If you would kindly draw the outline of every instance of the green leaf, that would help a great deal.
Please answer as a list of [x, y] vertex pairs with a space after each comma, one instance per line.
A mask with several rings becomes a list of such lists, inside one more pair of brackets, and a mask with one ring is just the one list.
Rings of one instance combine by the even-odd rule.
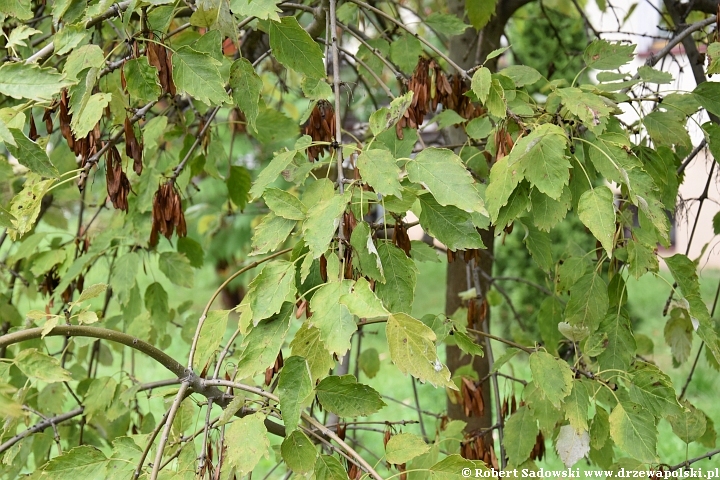
[[632, 401], [648, 409], [651, 413], [657, 417], [680, 413], [681, 408], [676, 398], [675, 392], [670, 378], [657, 367], [648, 363], [641, 362], [637, 364], [632, 372], [632, 382], [630, 385], [629, 394]]
[[162, 93], [158, 79], [158, 72], [156, 68], [150, 65], [146, 55], [136, 59], [130, 60], [124, 65], [124, 73], [126, 80], [128, 94], [133, 99], [144, 103], [157, 100]]
[[524, 240], [529, 252], [537, 264], [545, 271], [549, 271], [553, 269], [554, 265], [550, 237], [547, 233], [542, 232], [531, 226], [526, 226], [527, 234]]
[[406, 164], [408, 178], [413, 182], [421, 185], [431, 192], [439, 204], [445, 206], [451, 205], [468, 212], [476, 212], [483, 213], [484, 209], [483, 202], [474, 185], [474, 180], [462, 162], [461, 158], [448, 149], [440, 148], [426, 148], [413, 159]]
[[530, 194], [531, 211], [534, 224], [539, 229], [548, 232], [564, 218], [571, 206], [572, 194], [570, 188], [565, 187], [561, 196], [559, 199], [553, 199], [537, 190], [533, 189]]
[[564, 398], [570, 394], [572, 387], [573, 373], [568, 364], [563, 360], [557, 359], [548, 353], [542, 352], [535, 352], [529, 356], [529, 362], [533, 377], [534, 382], [543, 393], [545, 397], [553, 403], [553, 405], [559, 408]]
[[255, 229], [253, 234], [252, 243], [253, 250], [250, 255], [258, 255], [274, 251], [285, 241], [295, 226], [297, 222], [280, 217], [270, 212]]
[[321, 334], [319, 329], [311, 326], [306, 322], [300, 328], [290, 344], [291, 351], [292, 355], [300, 356], [306, 359], [312, 376], [312, 383], [315, 384], [318, 379], [324, 378], [335, 364], [333, 357], [321, 339]]
[[384, 195], [394, 195], [402, 199], [402, 193], [399, 180], [400, 170], [397, 166], [393, 157], [389, 151], [381, 149], [374, 149], [363, 152], [357, 159], [357, 165], [363, 180], [373, 188], [375, 192]]
[[468, 136], [472, 138], [477, 140], [481, 140], [487, 138], [492, 131], [493, 126], [490, 120], [487, 116], [474, 118], [465, 125], [465, 129]]
[[243, 166], [233, 166], [230, 167], [230, 172], [228, 177], [226, 180], [226, 185], [228, 189], [228, 194], [233, 203], [242, 211], [248, 203], [248, 196], [251, 186], [251, 175], [248, 169]]
[[[710, 113], [716, 115], [720, 115], [720, 86], [715, 82], [703, 82], [694, 89], [693, 94], [694, 98]], [[0, 73], [2, 69], [0, 66]]]
[[435, 248], [422, 241], [416, 240], [411, 240], [411, 258], [417, 262], [425, 262], [440, 263], [440, 260], [438, 252]]
[[[370, 128], [373, 135], [380, 137], [381, 132], [383, 132], [394, 126], [410, 106], [414, 96], [412, 90], [403, 95], [398, 97], [393, 100], [388, 107], [383, 107], [372, 113], [369, 120]], [[393, 138], [393, 142], [397, 142], [397, 135], [394, 130], [391, 134]], [[394, 157], [398, 157], [398, 152], [393, 152], [393, 148], [389, 148]], [[412, 151], [412, 145], [409, 150]]]
[[446, 386], [456, 391], [457, 387], [450, 380], [450, 372], [440, 361], [437, 355], [435, 342], [436, 336], [432, 330], [420, 321], [404, 313], [397, 313], [389, 316], [386, 325], [386, 335], [392, 361], [402, 373], [408, 373], [423, 382], [428, 381], [435, 386]]
[[452, 251], [470, 249], [485, 248], [479, 233], [474, 225], [470, 214], [453, 206], [441, 206], [432, 195], [420, 195], [419, 200], [421, 208], [419, 219], [424, 230], [430, 235], [436, 238]]
[[571, 426], [577, 431], [588, 431], [588, 411], [590, 404], [589, 388], [586, 384], [584, 380], [578, 379], [572, 380], [572, 390], [569, 396], [565, 399], [563, 408], [565, 412], [565, 418], [569, 421]]
[[90, 96], [83, 102], [79, 108], [73, 108], [72, 112], [73, 116], [70, 124], [73, 132], [76, 138], [83, 138], [96, 126], [102, 117], [106, 108], [111, 101], [112, 95], [107, 93], [97, 93]]
[[537, 70], [531, 67], [523, 65], [511, 65], [501, 70], [499, 73], [512, 79], [518, 88], [528, 85], [532, 85], [539, 81], [543, 77]]
[[251, 415], [246, 416], [231, 423], [225, 430], [225, 439], [227, 452], [226, 460], [230, 466], [235, 468], [238, 475], [244, 475], [251, 472], [263, 457], [269, 457], [270, 445], [267, 435], [267, 430], [264, 423], [265, 415], [259, 411]]
[[613, 238], [615, 233], [616, 225], [614, 203], [614, 196], [611, 190], [605, 186], [602, 186], [586, 191], [580, 198], [578, 206], [578, 216], [583, 223], [600, 242], [609, 257], [612, 255], [614, 245]]
[[615, 378], [618, 374], [617, 370], [623, 371], [627, 371], [635, 356], [636, 348], [636, 344], [632, 332], [629, 319], [625, 315], [614, 312], [607, 315], [600, 325], [599, 332], [607, 334], [607, 343], [605, 349], [598, 355], [597, 359], [601, 370], [607, 371], [604, 377], [610, 379]]
[[45, 177], [57, 178], [59, 175], [57, 168], [53, 165], [44, 149], [24, 135], [22, 131], [11, 127], [9, 130], [13, 138], [15, 145], [11, 143], [6, 142], [6, 147], [11, 154], [17, 159], [20, 164], [26, 167], [33, 172]]
[[507, 107], [503, 88], [497, 79], [493, 78], [489, 94], [485, 105], [488, 109], [488, 113], [493, 116], [502, 119], [506, 117], [507, 113]]
[[423, 51], [421, 42], [412, 35], [404, 32], [399, 37], [390, 44], [390, 60], [399, 67], [401, 71], [408, 73], [412, 72], [418, 62], [418, 57], [422, 55]]
[[638, 69], [638, 73], [643, 81], [651, 83], [660, 84], [667, 84], [672, 83], [673, 78], [671, 74], [667, 72], [657, 70], [647, 65], [643, 65]]
[[526, 405], [518, 408], [516, 412], [512, 414], [505, 424], [503, 443], [510, 464], [514, 466], [519, 466], [528, 459], [535, 443], [539, 431], [537, 423], [532, 413]]
[[588, 45], [583, 55], [583, 59], [588, 67], [598, 70], [613, 70], [620, 67], [631, 61], [634, 57], [634, 51], [636, 46], [634, 44], [624, 45], [620, 42], [614, 43], [598, 39]]
[[704, 413], [695, 407], [686, 400], [683, 400], [681, 406], [676, 413], [667, 417], [672, 427], [674, 433], [682, 440], [686, 443], [690, 443], [700, 438], [705, 433], [707, 426], [706, 418]]
[[240, 58], [233, 63], [230, 70], [230, 75], [229, 84], [232, 89], [232, 97], [235, 104], [244, 114], [251, 129], [257, 132], [255, 123], [259, 112], [259, 101], [262, 88], [262, 81], [255, 71], [251, 63], [246, 58]]
[[679, 308], [675, 308], [670, 311], [670, 316], [664, 328], [664, 337], [667, 345], [670, 346], [674, 361], [678, 364], [684, 363], [689, 357], [692, 347], [692, 339], [693, 325], [687, 310]]
[[276, 21], [280, 21], [280, 17], [277, 14], [282, 12], [276, 5], [281, 2], [278, 0], [232, 0], [230, 6], [233, 13], [241, 16], [252, 17], [256, 17], [259, 19], [268, 19]]
[[136, 283], [141, 260], [138, 252], [128, 252], [117, 259], [110, 278], [110, 284], [120, 303], [124, 305], [127, 301], [131, 289]]
[[629, 272], [637, 279], [648, 272], [658, 272], [659, 268], [658, 258], [652, 246], [645, 245], [639, 242], [633, 240], [629, 240], [627, 246], [629, 268]]
[[693, 145], [690, 136], [685, 127], [686, 119], [684, 114], [675, 110], [670, 110], [664, 111], [656, 110], [642, 118], [643, 122], [651, 138], [656, 145], [665, 145], [670, 146], [677, 145], [689, 148]]
[[487, 209], [493, 222], [497, 221], [500, 209], [507, 204], [512, 193], [523, 177], [524, 171], [518, 163], [510, 165], [509, 160], [509, 156], [505, 156], [495, 162], [490, 172], [490, 177], [489, 184], [485, 192], [486, 204]]
[[189, 261], [184, 254], [175, 252], [162, 252], [159, 257], [159, 270], [174, 284], [182, 287], [193, 288], [194, 273]]
[[0, 2], [0, 12], [6, 16], [11, 18], [15, 17], [19, 20], [27, 20], [33, 18], [33, 13], [31, 0], [4, 0]]
[[713, 230], [715, 235], [720, 235], [720, 212], [719, 212], [714, 215], [712, 222], [713, 224]]
[[295, 263], [283, 260], [277, 260], [267, 264], [260, 273], [249, 285], [248, 295], [252, 312], [253, 325], [257, 325], [259, 321], [269, 317], [280, 312], [285, 301], [293, 299], [296, 291], [295, 280]]
[[434, 12], [425, 19], [426, 24], [439, 33], [450, 36], [461, 35], [470, 25], [465, 24], [461, 19], [454, 15]]
[[305, 358], [298, 356], [292, 356], [285, 361], [284, 365], [278, 377], [278, 388], [277, 392], [280, 400], [280, 408], [284, 424], [287, 431], [291, 431], [297, 428], [300, 418], [301, 411], [313, 401], [313, 381], [308, 363]]
[[201, 329], [193, 361], [193, 365], [196, 371], [201, 371], [204, 369], [219, 347], [225, 334], [229, 317], [230, 310], [211, 310], [207, 315]]
[[515, 145], [509, 155], [508, 164], [522, 171], [526, 179], [541, 192], [556, 200], [560, 198], [563, 193], [564, 187], [569, 184], [569, 176], [570, 163], [565, 154], [565, 148], [567, 144], [567, 138], [561, 128], [552, 124], [543, 124], [527, 136], [519, 140]]
[[295, 430], [282, 441], [281, 448], [281, 455], [287, 466], [297, 475], [304, 475], [313, 471], [316, 462], [317, 454], [315, 446], [303, 432], [299, 430]]
[[382, 400], [380, 394], [372, 388], [366, 385], [358, 383], [354, 375], [344, 375], [342, 376], [328, 376], [319, 383], [316, 388], [317, 397], [323, 408], [341, 417], [352, 417], [372, 415], [386, 405]]
[[378, 245], [377, 249], [384, 271], [385, 283], [376, 284], [375, 292], [377, 296], [381, 300], [388, 311], [393, 312], [411, 312], [415, 291], [417, 269], [413, 261], [407, 257], [402, 250], [389, 243], [383, 242]]
[[570, 293], [570, 298], [566, 306], [565, 313], [566, 321], [572, 325], [582, 325], [588, 328], [590, 332], [594, 332], [601, 321], [605, 317], [609, 304], [609, 299], [607, 291], [607, 285], [602, 277], [593, 272], [585, 275], [578, 280], [571, 288]]
[[111, 377], [102, 377], [92, 380], [85, 396], [83, 403], [85, 407], [84, 413], [88, 415], [88, 419], [99, 413], [104, 416], [106, 411], [110, 406], [114, 398], [117, 382]]
[[229, 98], [223, 86], [224, 82], [218, 68], [222, 64], [205, 53], [199, 52], [188, 46], [182, 46], [172, 56], [172, 77], [179, 93], [184, 92], [190, 96], [208, 105], [216, 105], [228, 102]]
[[353, 257], [354, 267], [360, 270], [362, 274], [380, 282], [385, 282], [382, 264], [371, 233], [369, 225], [365, 222], [359, 222], [351, 234], [350, 243], [354, 251], [358, 255]]
[[467, 354], [475, 356], [483, 356], [483, 351], [482, 347], [474, 342], [469, 336], [462, 332], [456, 330], [453, 334], [453, 338], [460, 350]]
[[339, 302], [347, 307], [350, 313], [361, 318], [374, 318], [387, 316], [389, 312], [384, 308], [381, 302], [370, 288], [370, 284], [364, 277], [360, 277], [353, 286], [351, 292], [340, 296]]
[[350, 199], [351, 190], [349, 190], [343, 195], [338, 195], [334, 194], [329, 198], [322, 199], [309, 210], [307, 217], [302, 227], [305, 242], [310, 249], [313, 258], [318, 258], [327, 250], [329, 245], [332, 240], [339, 225], [341, 216], [345, 210]]
[[44, 196], [50, 187], [55, 182], [52, 179], [44, 180], [38, 175], [31, 173], [27, 175], [27, 177], [22, 189], [12, 200], [10, 208], [10, 214], [14, 217], [12, 229], [8, 230], [8, 234], [14, 242], [31, 230], [35, 224], [41, 208], [41, 203]]
[[720, 361], [720, 340], [719, 340], [709, 313], [700, 293], [700, 287], [695, 264], [685, 255], [677, 254], [669, 258], [665, 258], [665, 262], [682, 292], [683, 296], [688, 303], [690, 316], [696, 326], [698, 335], [712, 352], [715, 358]]
[[657, 463], [656, 451], [657, 429], [653, 415], [639, 405], [631, 402], [621, 402], [616, 405], [609, 417], [610, 433], [612, 439], [618, 447], [633, 458], [645, 463]]
[[329, 455], [320, 455], [315, 463], [314, 474], [316, 480], [348, 480], [348, 475], [343, 466], [338, 459]]
[[378, 352], [375, 348], [369, 348], [362, 351], [358, 360], [360, 368], [367, 377], [371, 379], [375, 377], [380, 368], [381, 365]]
[[28, 64], [21, 62], [8, 63], [0, 66], [0, 94], [17, 99], [28, 99], [41, 102], [50, 100], [64, 88], [69, 87], [72, 83], [66, 80], [53, 68], [41, 68], [34, 64]]
[[473, 74], [471, 85], [472, 90], [478, 98], [484, 105], [490, 92], [492, 81], [491, 73], [489, 69], [485, 67], [482, 67]]
[[72, 449], [59, 456], [54, 458], [42, 468], [43, 473], [49, 478], [56, 480], [76, 480], [79, 478], [105, 478], [105, 469], [107, 462], [107, 457], [99, 450], [95, 447], [87, 445], [83, 445]]
[[420, 437], [411, 433], [401, 433], [392, 436], [385, 447], [386, 455], [386, 459], [389, 463], [397, 465], [406, 463], [414, 458], [427, 452], [431, 447]]
[[308, 322], [320, 330], [320, 338], [330, 353], [335, 353], [340, 359], [351, 346], [350, 340], [357, 327], [353, 316], [345, 305], [338, 302], [339, 298], [349, 293], [353, 282], [347, 279], [342, 281], [328, 283], [317, 289], [310, 302], [310, 308], [313, 313]]
[[272, 21], [269, 28], [270, 44], [274, 57], [285, 66], [312, 78], [324, 78], [325, 70], [323, 63], [323, 53], [320, 47], [300, 25], [293, 16], [282, 17], [280, 22]]
[[242, 351], [237, 362], [237, 379], [252, 377], [263, 371], [275, 362], [288, 330], [293, 311], [293, 303], [286, 302], [278, 314], [274, 315], [270, 318], [263, 320], [251, 330], [244, 340], [241, 347]]
[[558, 325], [562, 320], [562, 315], [564, 306], [557, 297], [552, 296], [544, 299], [540, 306], [538, 313], [538, 324], [541, 337], [545, 344], [545, 346], [551, 353], [555, 352], [558, 343], [562, 337], [558, 329]]
[[465, 3], [465, 11], [472, 26], [479, 31], [486, 25], [494, 14], [496, 9], [497, 0], [467, 0]]
[[263, 195], [263, 197], [268, 207], [278, 216], [292, 220], [301, 220], [305, 219], [307, 208], [295, 195], [283, 190], [275, 188], [268, 188]]
[[70, 372], [61, 367], [59, 359], [51, 357], [46, 354], [39, 351], [35, 348], [26, 348], [19, 352], [13, 362], [26, 376], [32, 379], [48, 383], [67, 381], [73, 380]]

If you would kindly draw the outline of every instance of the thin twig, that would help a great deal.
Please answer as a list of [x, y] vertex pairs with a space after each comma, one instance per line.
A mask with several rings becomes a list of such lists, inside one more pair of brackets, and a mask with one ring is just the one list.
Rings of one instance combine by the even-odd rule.
[[163, 432], [158, 445], [150, 480], [157, 480], [162, 462], [163, 451], [169, 437], [173, 421], [177, 413], [182, 402], [185, 398], [189, 387], [189, 382], [185, 381], [181, 385], [179, 390], [168, 413], [168, 415]]
[[80, 406], [66, 413], [47, 418], [27, 429], [15, 435], [0, 445], [0, 454], [4, 452], [21, 440], [31, 435], [32, 434], [41, 432], [50, 427], [67, 420], [82, 415], [84, 411], [84, 407]]

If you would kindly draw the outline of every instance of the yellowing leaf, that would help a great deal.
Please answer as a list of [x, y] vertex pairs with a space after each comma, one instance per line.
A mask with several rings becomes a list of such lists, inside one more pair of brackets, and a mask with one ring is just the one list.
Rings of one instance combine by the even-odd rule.
[[267, 435], [267, 430], [264, 424], [265, 416], [262, 412], [258, 412], [233, 422], [226, 428], [225, 435], [225, 443], [227, 450], [226, 460], [230, 466], [234, 467], [239, 475], [245, 475], [253, 470], [262, 457], [269, 457], [269, 449], [270, 445]]
[[27, 376], [34, 380], [39, 380], [47, 383], [51, 383], [65, 381], [72, 381], [71, 373], [60, 366], [60, 362], [57, 358], [51, 357], [46, 354], [41, 352], [34, 348], [29, 348], [21, 351], [14, 359], [14, 364]]
[[420, 321], [404, 313], [397, 313], [389, 316], [386, 326], [386, 333], [391, 359], [401, 372], [410, 374], [423, 382], [428, 381], [437, 387], [441, 385], [457, 391], [455, 384], [450, 381], [450, 373], [446, 366], [441, 363], [437, 355], [435, 342], [436, 336], [432, 330]]

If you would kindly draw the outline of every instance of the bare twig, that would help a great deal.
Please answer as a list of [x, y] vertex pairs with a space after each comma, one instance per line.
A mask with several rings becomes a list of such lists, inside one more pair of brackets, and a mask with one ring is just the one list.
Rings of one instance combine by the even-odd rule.
[[186, 397], [189, 386], [189, 382], [185, 381], [181, 385], [179, 390], [168, 413], [168, 415], [163, 432], [158, 445], [150, 480], [156, 480], [162, 464], [162, 457], [164, 448], [168, 440], [172, 426], [173, 421], [177, 413], [182, 402]]
[[31, 427], [15, 435], [0, 445], [0, 454], [4, 452], [17, 443], [32, 434], [41, 432], [50, 427], [53, 427], [58, 424], [72, 418], [82, 415], [84, 411], [84, 407], [80, 406], [66, 413], [44, 419]]

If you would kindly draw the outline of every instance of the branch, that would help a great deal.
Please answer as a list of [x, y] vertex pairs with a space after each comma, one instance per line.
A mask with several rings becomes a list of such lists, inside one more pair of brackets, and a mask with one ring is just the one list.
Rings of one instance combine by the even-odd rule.
[[[105, 20], [119, 15], [127, 9], [133, 3], [133, 0], [126, 0], [119, 3], [115, 3], [106, 11], [102, 14], [96, 17], [91, 19], [85, 24], [85, 28], [89, 29], [102, 22]], [[54, 51], [55, 47], [53, 42], [51, 42], [26, 60], [25, 63], [29, 64], [41, 61], [50, 56]]]
[[31, 435], [32, 434], [41, 432], [45, 429], [67, 420], [83, 414], [85, 408], [81, 406], [74, 409], [66, 413], [45, 419], [29, 428], [12, 437], [2, 444], [0, 446], [0, 453], [4, 452], [21, 440]]
[[712, 15], [712, 16], [697, 22], [690, 25], [670, 39], [666, 45], [657, 53], [652, 55], [647, 59], [646, 64], [648, 66], [653, 66], [665, 56], [671, 52], [673, 48], [683, 41], [687, 37], [696, 31], [700, 30], [705, 27], [717, 22], [717, 15]]
[[188, 394], [189, 382], [185, 381], [182, 384], [170, 408], [163, 432], [159, 442], [151, 476], [151, 480], [156, 480], [159, 473], [162, 460], [163, 451], [169, 437], [173, 421], [177, 413], [182, 402]]
[[460, 74], [465, 80], [472, 80], [466, 71], [450, 58], [426, 39], [418, 34], [411, 31], [406, 25], [382, 11], [360, 0], [349, 0], [363, 8], [369, 10], [390, 21], [423, 43], [437, 55], [442, 58]]

